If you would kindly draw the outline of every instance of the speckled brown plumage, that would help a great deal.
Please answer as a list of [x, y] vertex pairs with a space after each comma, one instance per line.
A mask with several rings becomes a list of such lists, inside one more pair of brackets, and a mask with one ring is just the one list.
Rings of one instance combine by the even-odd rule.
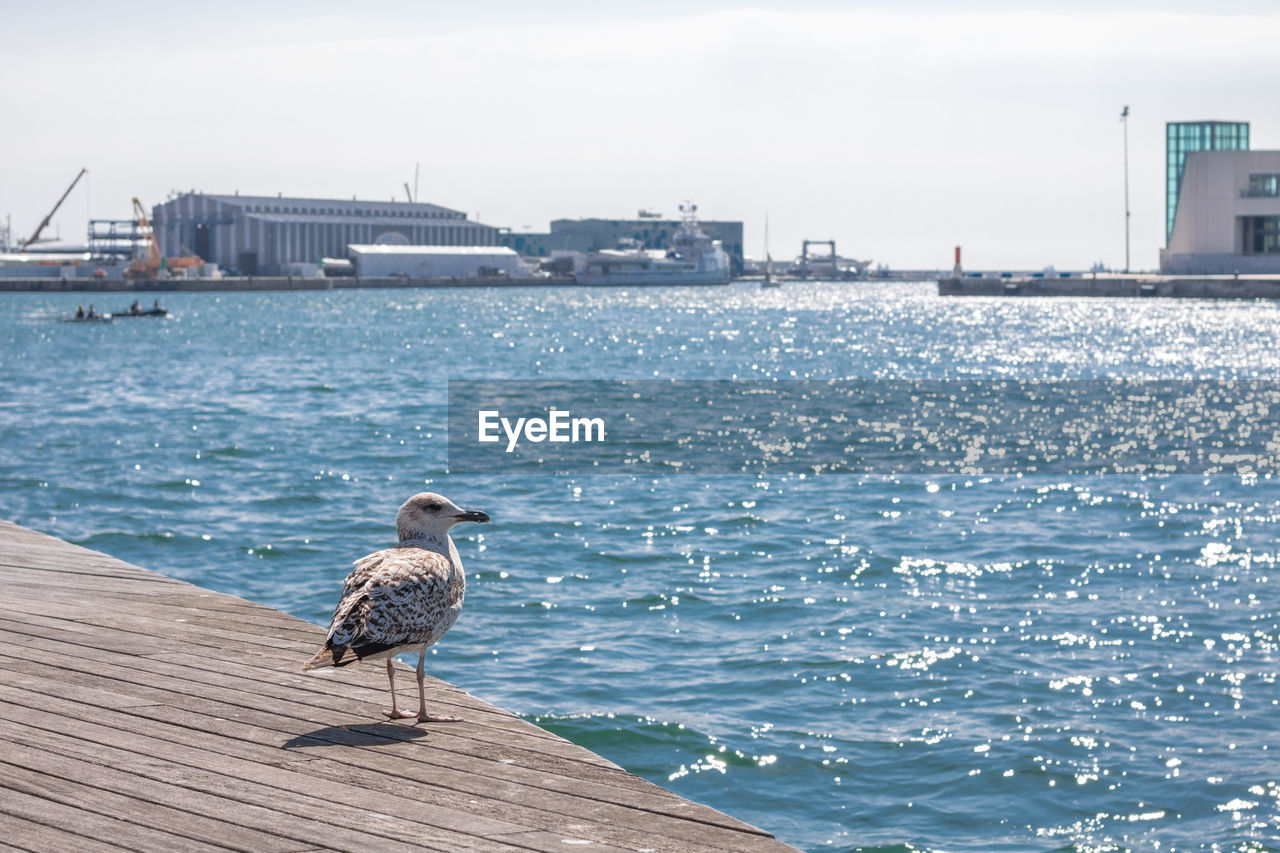
[[[345, 581], [341, 599], [332, 618], [324, 652], [308, 663], [307, 668], [326, 665], [343, 666], [358, 660], [373, 659], [430, 647], [454, 624], [461, 609], [465, 592], [465, 573], [451, 540], [445, 535], [412, 540], [359, 559]], [[325, 659], [325, 651], [330, 653], [331, 661]]]
[[465, 575], [460, 557], [447, 531], [461, 521], [488, 522], [488, 516], [482, 512], [462, 510], [447, 499], [433, 493], [420, 493], [407, 500], [396, 517], [400, 544], [362, 557], [345, 580], [342, 595], [333, 615], [324, 648], [303, 666], [304, 670], [344, 666], [362, 660], [385, 660], [392, 693], [392, 709], [386, 714], [394, 719], [413, 715], [397, 709], [392, 658], [399, 653], [418, 652], [419, 720], [443, 720], [426, 714], [423, 683], [425, 650], [442, 637], [458, 618], [465, 593]]

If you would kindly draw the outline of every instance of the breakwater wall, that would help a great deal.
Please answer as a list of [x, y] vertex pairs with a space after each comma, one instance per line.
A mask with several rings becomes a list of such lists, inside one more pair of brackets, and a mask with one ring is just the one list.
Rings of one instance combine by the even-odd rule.
[[951, 277], [938, 279], [938, 294], [945, 296], [1047, 296], [1134, 297], [1237, 299], [1280, 299], [1280, 275], [1223, 276], [1085, 275], [1065, 277]]
[[544, 286], [574, 284], [571, 278], [387, 278], [334, 277], [325, 278], [270, 276], [176, 279], [17, 278], [0, 278], [0, 292], [202, 292], [297, 291], [393, 288], [508, 287]]

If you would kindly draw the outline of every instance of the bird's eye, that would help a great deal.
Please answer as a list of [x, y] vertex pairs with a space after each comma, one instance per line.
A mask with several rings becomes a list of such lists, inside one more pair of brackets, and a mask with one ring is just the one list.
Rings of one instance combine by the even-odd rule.
[[443, 506], [441, 503], [432, 501], [425, 504], [426, 509], [434, 512], [440, 510]]

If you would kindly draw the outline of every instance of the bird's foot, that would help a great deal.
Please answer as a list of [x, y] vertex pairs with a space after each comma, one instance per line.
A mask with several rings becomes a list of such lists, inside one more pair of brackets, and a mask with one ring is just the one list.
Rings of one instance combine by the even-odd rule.
[[440, 723], [463, 722], [462, 718], [454, 716], [421, 713], [416, 715], [418, 722]]
[[418, 715], [411, 711], [401, 710], [394, 708], [383, 711], [383, 715], [389, 719], [403, 719], [417, 717]]

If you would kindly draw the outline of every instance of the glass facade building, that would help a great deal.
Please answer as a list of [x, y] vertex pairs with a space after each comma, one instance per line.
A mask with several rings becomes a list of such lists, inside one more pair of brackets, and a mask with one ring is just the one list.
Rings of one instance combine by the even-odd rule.
[[1187, 153], [1198, 151], [1231, 150], [1249, 150], [1249, 122], [1198, 121], [1194, 122], [1169, 122], [1166, 126], [1166, 246], [1171, 238], [1173, 229]]

